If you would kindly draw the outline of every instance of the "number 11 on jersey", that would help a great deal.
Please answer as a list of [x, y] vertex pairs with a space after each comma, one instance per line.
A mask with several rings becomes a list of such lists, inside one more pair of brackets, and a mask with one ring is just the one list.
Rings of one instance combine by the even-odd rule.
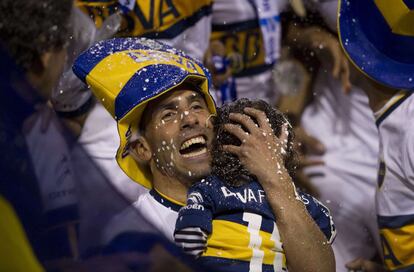
[[[256, 214], [244, 212], [243, 215], [243, 221], [247, 222], [249, 226], [247, 226], [250, 238], [248, 247], [252, 249], [252, 255], [249, 266], [249, 272], [262, 272], [262, 264], [272, 264], [265, 261], [270, 259], [268, 258], [272, 258], [273, 262], [273, 267], [274, 271], [286, 271], [283, 267], [284, 256], [282, 246], [278, 229], [275, 223], [273, 223], [273, 230], [271, 236], [269, 233], [262, 231], [261, 233], [262, 216]], [[273, 245], [272, 247], [267, 249], [263, 248], [261, 249], [262, 245], [269, 245], [271, 240]]]

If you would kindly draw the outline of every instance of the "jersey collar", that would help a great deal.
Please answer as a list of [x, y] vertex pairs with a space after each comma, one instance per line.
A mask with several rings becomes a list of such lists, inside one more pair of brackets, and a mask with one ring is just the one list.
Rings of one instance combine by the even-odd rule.
[[173, 199], [165, 195], [153, 188], [154, 189], [151, 189], [149, 193], [154, 197], [154, 199], [162, 205], [175, 211], [178, 212], [181, 207], [185, 206], [185, 203], [180, 202]]
[[412, 92], [409, 92], [402, 90], [396, 94], [378, 111], [374, 113], [374, 114], [376, 118], [376, 124], [378, 128], [382, 122], [400, 105], [409, 97], [412, 95]]

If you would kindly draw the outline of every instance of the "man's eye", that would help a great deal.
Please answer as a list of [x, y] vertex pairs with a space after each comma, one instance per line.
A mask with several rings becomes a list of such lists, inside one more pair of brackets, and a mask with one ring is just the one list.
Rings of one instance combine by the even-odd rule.
[[165, 121], [169, 121], [175, 117], [175, 112], [169, 111], [171, 112], [167, 112], [162, 115], [161, 120]]
[[191, 107], [192, 109], [197, 110], [203, 109], [203, 107], [199, 104], [193, 104]]

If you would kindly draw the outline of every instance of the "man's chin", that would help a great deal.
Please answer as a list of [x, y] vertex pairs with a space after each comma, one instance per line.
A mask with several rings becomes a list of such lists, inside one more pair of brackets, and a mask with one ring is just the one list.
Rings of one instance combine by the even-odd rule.
[[181, 176], [182, 181], [189, 185], [191, 185], [195, 183], [200, 181], [205, 178], [211, 173], [211, 169], [209, 167], [205, 169], [188, 169], [185, 171], [181, 172], [180, 176]]

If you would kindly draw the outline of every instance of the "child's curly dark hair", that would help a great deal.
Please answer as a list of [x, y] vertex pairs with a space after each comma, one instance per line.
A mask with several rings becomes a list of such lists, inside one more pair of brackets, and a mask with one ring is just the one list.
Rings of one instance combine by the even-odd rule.
[[[239, 139], [224, 130], [224, 124], [229, 123], [234, 123], [229, 118], [229, 113], [244, 113], [244, 108], [249, 107], [263, 111], [269, 120], [274, 133], [278, 137], [280, 136], [283, 124], [287, 123], [287, 120], [283, 113], [272, 107], [269, 104], [262, 100], [250, 100], [244, 98], [225, 105], [218, 109], [217, 117], [214, 120], [214, 128], [217, 136], [213, 141], [213, 147], [212, 154], [213, 158], [212, 163], [212, 174], [219, 177], [228, 184], [232, 186], [240, 186], [246, 182], [246, 176], [249, 179], [257, 179], [254, 175], [250, 174], [248, 170], [244, 168], [237, 156], [222, 150], [222, 145], [242, 145]], [[294, 178], [296, 166], [297, 156], [292, 144], [294, 136], [292, 129], [289, 125], [288, 127], [288, 140], [285, 158], [285, 166], [291, 177]]]

